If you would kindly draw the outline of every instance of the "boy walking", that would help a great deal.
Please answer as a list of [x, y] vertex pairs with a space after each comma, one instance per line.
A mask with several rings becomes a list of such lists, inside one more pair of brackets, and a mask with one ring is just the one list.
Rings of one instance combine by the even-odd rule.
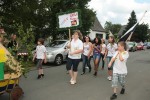
[[44, 42], [44, 39], [41, 38], [37, 40], [39, 41], [37, 42], [38, 46], [36, 48], [36, 52], [34, 56], [33, 61], [34, 61], [36, 57], [37, 61], [37, 65], [38, 71], [38, 75], [37, 79], [39, 79], [45, 76], [44, 75], [44, 74], [42, 66], [43, 60], [45, 64], [47, 62], [46, 57], [46, 49], [44, 45], [43, 46]]
[[125, 77], [127, 74], [127, 68], [126, 63], [129, 56], [129, 54], [126, 50], [125, 52], [126, 48], [126, 43], [124, 42], [119, 42], [118, 45], [118, 52], [117, 50], [115, 54], [108, 65], [108, 68], [109, 66], [110, 68], [113, 63], [114, 61], [113, 73], [112, 86], [113, 90], [113, 94], [110, 98], [110, 100], [113, 100], [117, 98], [117, 92], [118, 84], [119, 82], [122, 87], [121, 92], [120, 90], [120, 94], [124, 94], [125, 92]]

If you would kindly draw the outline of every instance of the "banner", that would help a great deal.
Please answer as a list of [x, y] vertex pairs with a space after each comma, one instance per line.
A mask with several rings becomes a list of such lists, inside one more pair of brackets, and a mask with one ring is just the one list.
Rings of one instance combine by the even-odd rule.
[[80, 15], [79, 11], [73, 11], [75, 12], [71, 12], [58, 14], [58, 28], [61, 29], [71, 28], [80, 26], [81, 22], [80, 24]]

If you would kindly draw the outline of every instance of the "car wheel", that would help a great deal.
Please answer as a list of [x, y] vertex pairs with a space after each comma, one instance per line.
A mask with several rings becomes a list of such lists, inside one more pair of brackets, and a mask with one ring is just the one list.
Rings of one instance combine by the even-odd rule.
[[57, 55], [55, 59], [55, 64], [57, 65], [61, 65], [63, 61], [63, 59], [62, 55]]

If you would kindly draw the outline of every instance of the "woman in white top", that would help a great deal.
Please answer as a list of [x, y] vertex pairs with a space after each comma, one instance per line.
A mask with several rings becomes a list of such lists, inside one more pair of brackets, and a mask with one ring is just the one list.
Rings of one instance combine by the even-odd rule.
[[[109, 36], [109, 45], [108, 43], [105, 56], [104, 60], [105, 59], [107, 55], [108, 62], [108, 64], [115, 53], [117, 49], [118, 48], [116, 42], [115, 44], [115, 40], [113, 36]], [[113, 67], [113, 63], [112, 66], [108, 68], [108, 78], [107, 78], [110, 82], [112, 79], [112, 75]]]
[[102, 70], [104, 70], [105, 63], [104, 56], [105, 58], [106, 49], [105, 40], [103, 39], [101, 39], [101, 45], [102, 51], [101, 52], [102, 64]]
[[81, 32], [77, 30], [77, 31], [74, 32], [74, 36], [71, 42], [69, 48], [70, 46], [69, 54], [68, 54], [67, 69], [69, 72], [71, 79], [70, 81], [72, 85], [76, 84], [77, 77], [78, 71], [78, 66], [81, 59], [81, 55], [83, 51], [83, 42], [78, 38], [82, 37], [82, 36]]
[[84, 43], [83, 47], [84, 47], [82, 56], [83, 62], [83, 73], [81, 75], [85, 74], [86, 68], [86, 64], [89, 68], [89, 72], [91, 72], [91, 64], [90, 63], [91, 59], [92, 47], [92, 43], [90, 41], [90, 37], [89, 36], [85, 36], [84, 39]]

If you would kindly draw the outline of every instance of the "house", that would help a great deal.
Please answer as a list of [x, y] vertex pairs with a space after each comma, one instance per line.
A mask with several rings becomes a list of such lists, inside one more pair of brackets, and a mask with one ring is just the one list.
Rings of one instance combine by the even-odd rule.
[[91, 27], [89, 36], [91, 39], [92, 40], [96, 37], [102, 38], [106, 39], [106, 32], [104, 28], [103, 28], [101, 24], [97, 18], [96, 16], [93, 27]]

